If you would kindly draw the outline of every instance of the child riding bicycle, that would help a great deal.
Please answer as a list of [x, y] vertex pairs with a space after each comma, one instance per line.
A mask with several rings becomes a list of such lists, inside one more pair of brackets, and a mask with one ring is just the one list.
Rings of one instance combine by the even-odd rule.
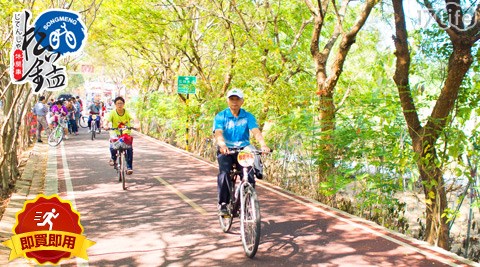
[[[125, 102], [124, 98], [118, 97], [114, 99], [115, 108], [107, 115], [106, 120], [105, 130], [112, 128], [132, 127], [132, 122], [133, 118], [128, 111], [124, 108]], [[131, 175], [133, 172], [133, 149], [131, 145], [132, 138], [130, 134], [130, 130], [123, 130], [122, 140], [129, 140], [130, 144], [129, 148], [126, 149], [126, 160], [127, 170], [126, 174]], [[112, 167], [116, 165], [117, 155], [116, 151], [113, 145], [113, 142], [120, 137], [120, 132], [117, 130], [111, 132], [110, 147], [111, 158], [109, 163]]]
[[[53, 106], [51, 108], [51, 115], [48, 119], [47, 117], [47, 121], [49, 121], [50, 127], [50, 129], [53, 129], [59, 123], [63, 120], [66, 120], [66, 115], [67, 117], [68, 112], [67, 108], [63, 105], [63, 101], [61, 100], [57, 100]], [[68, 139], [68, 127], [64, 127], [65, 135], [65, 139]]]

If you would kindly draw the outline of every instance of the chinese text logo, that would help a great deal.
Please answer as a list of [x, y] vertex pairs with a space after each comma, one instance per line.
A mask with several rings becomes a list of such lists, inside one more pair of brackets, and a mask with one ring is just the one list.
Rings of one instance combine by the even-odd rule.
[[82, 50], [86, 42], [87, 37], [86, 28], [79, 15], [75, 12], [69, 10], [51, 9], [42, 13], [35, 21], [33, 25], [29, 25], [31, 14], [28, 10], [14, 13], [13, 20], [13, 29], [14, 39], [12, 47], [11, 60], [11, 75], [12, 83], [17, 84], [23, 84], [29, 81], [34, 89], [34, 93], [40, 93], [45, 90], [54, 91], [60, 90], [66, 87], [67, 83], [67, 79], [65, 67], [54, 64], [62, 57], [69, 54], [74, 54]]

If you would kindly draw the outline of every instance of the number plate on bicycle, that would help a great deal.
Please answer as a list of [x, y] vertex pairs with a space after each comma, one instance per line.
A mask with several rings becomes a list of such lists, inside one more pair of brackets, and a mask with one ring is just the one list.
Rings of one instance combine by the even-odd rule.
[[238, 153], [237, 159], [240, 165], [244, 167], [248, 167], [253, 166], [255, 157], [254, 155], [255, 154], [251, 152], [246, 150], [243, 150]]

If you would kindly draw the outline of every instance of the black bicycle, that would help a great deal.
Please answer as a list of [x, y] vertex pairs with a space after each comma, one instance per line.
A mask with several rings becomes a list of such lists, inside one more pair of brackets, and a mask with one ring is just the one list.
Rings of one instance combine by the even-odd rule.
[[[248, 172], [253, 170], [255, 155], [259, 155], [263, 152], [257, 151], [234, 149], [230, 149], [230, 154], [238, 153], [237, 157], [238, 162], [242, 167], [240, 171], [235, 164], [228, 176], [232, 180], [231, 185], [227, 183], [230, 193], [230, 201], [227, 205], [228, 215], [219, 215], [219, 221], [223, 232], [227, 232], [230, 230], [232, 223], [234, 217], [240, 217], [240, 229], [243, 247], [246, 254], [249, 258], [253, 258], [257, 251], [260, 241], [261, 219], [259, 203], [255, 189], [248, 181]], [[237, 179], [241, 181], [240, 182], [237, 187], [236, 183]], [[243, 179], [240, 179], [241, 175], [243, 175]]]
[[123, 131], [126, 130], [131, 130], [136, 128], [130, 127], [123, 127], [119, 128], [110, 128], [107, 130], [118, 130], [120, 133], [119, 137], [117, 140], [114, 139], [110, 141], [116, 140], [111, 144], [116, 151], [116, 156], [117, 160], [115, 165], [114, 163], [114, 168], [117, 172], [119, 178], [119, 182], [122, 182], [122, 186], [123, 190], [126, 190], [126, 183], [125, 179], [126, 169], [126, 150], [132, 147], [130, 146], [132, 145], [127, 145], [123, 140], [121, 136], [123, 135]]
[[102, 133], [101, 132], [101, 128], [97, 128], [97, 124], [96, 120], [99, 115], [95, 114], [92, 114], [91, 117], [92, 117], [91, 126], [91, 140], [93, 141], [96, 137], [97, 130], [98, 130], [98, 134]]

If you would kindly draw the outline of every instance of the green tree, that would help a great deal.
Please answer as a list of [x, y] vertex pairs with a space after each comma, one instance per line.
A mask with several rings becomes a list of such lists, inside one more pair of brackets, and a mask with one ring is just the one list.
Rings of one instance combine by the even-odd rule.
[[[349, 22], [347, 11], [349, 7], [350, 1], [319, 1], [315, 5], [309, 0], [305, 0], [306, 5], [308, 6], [314, 18], [314, 25], [310, 49], [315, 65], [315, 73], [317, 94], [319, 95], [319, 109], [320, 127], [322, 142], [320, 149], [321, 156], [319, 166], [319, 173], [320, 181], [326, 181], [329, 171], [334, 169], [335, 162], [334, 137], [332, 134], [335, 129], [336, 119], [336, 109], [334, 99], [336, 86], [342, 72], [348, 54], [353, 44], [355, 43], [357, 35], [365, 23], [377, 1], [375, 0], [367, 0], [362, 8], [358, 10], [351, 7], [351, 14], [355, 14], [357, 18], [353, 25]], [[333, 46], [339, 42], [333, 61], [329, 61], [330, 56], [334, 53]], [[325, 32], [329, 23], [334, 25], [328, 33]], [[322, 33], [326, 41], [321, 41]]]
[[456, 1], [445, 1], [445, 10], [447, 15], [450, 11], [461, 17], [458, 21], [456, 16], [448, 16], [445, 21], [433, 7], [430, 1], [425, 0], [424, 5], [428, 8], [439, 27], [444, 28], [453, 48], [449, 56], [445, 80], [435, 102], [433, 109], [423, 125], [414, 100], [410, 83], [411, 59], [403, 5], [403, 0], [393, 0], [396, 33], [395, 38], [396, 56], [397, 60], [394, 78], [397, 88], [409, 134], [412, 140], [412, 147], [417, 156], [417, 164], [423, 184], [424, 193], [427, 200], [426, 211], [427, 218], [426, 225], [426, 241], [449, 250], [449, 233], [446, 217], [442, 215], [447, 207], [447, 203], [443, 171], [439, 167], [437, 143], [448, 122], [451, 118], [452, 112], [459, 95], [460, 89], [465, 76], [474, 60], [472, 54], [472, 48], [480, 37], [480, 24], [464, 25], [463, 20], [464, 12], [461, 5]]

